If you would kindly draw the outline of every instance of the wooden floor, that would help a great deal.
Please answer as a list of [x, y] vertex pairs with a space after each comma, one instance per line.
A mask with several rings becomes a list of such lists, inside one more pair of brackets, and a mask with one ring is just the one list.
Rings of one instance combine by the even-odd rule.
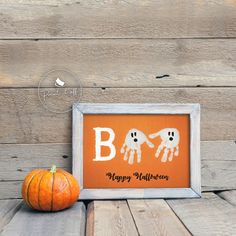
[[215, 193], [211, 192], [203, 193], [202, 199], [176, 199], [168, 200], [160, 199], [105, 201], [77, 202], [72, 208], [56, 213], [47, 213], [34, 211], [30, 209], [19, 199], [9, 200], [0, 200], [0, 236], [37, 236], [84, 235], [108, 236], [125, 235], [131, 236], [136, 235], [150, 236], [155, 235], [197, 235], [201, 236], [206, 235], [236, 235], [236, 190]]

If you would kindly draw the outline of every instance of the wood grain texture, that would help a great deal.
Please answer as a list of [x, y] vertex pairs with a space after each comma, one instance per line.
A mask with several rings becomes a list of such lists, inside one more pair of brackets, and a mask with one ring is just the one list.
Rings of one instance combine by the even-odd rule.
[[220, 198], [216, 195], [212, 193], [205, 193], [202, 199], [197, 199], [167, 200], [168, 203], [175, 213], [193, 235], [199, 236], [210, 235], [236, 235], [236, 224], [235, 226], [236, 218], [236, 208]]
[[0, 144], [0, 181], [13, 180], [23, 180], [28, 172], [36, 168], [49, 168], [53, 165], [55, 165], [59, 168], [63, 168], [71, 172], [72, 166], [72, 161], [71, 144], [37, 144], [33, 145], [23, 144]]
[[34, 211], [30, 209], [25, 205], [19, 210], [11, 221], [4, 229], [1, 235], [4, 236], [16, 236], [20, 235], [29, 236], [36, 235], [41, 236], [49, 236], [56, 235], [60, 236], [69, 235], [73, 236], [76, 235], [84, 235], [85, 231], [86, 213], [84, 204], [78, 201], [74, 206], [67, 210], [54, 213], [45, 213]]
[[225, 189], [236, 189], [235, 175], [236, 171], [236, 156], [233, 154], [236, 153], [236, 145], [235, 141], [209, 141], [207, 142], [201, 142], [201, 158], [202, 162], [201, 163], [202, 183], [202, 187], [205, 191]]
[[232, 190], [228, 191], [223, 191], [216, 194], [228, 202], [232, 205], [236, 207], [236, 190]]
[[[107, 89], [87, 88], [83, 90], [82, 102], [101, 102], [110, 103], [118, 102], [141, 103], [200, 103], [202, 112], [201, 121], [201, 140], [234, 140], [236, 136], [236, 88], [190, 88], [154, 89], [148, 88], [144, 89], [112, 88]], [[71, 143], [71, 112], [67, 113], [57, 114], [46, 110], [39, 101], [37, 89], [1, 89], [0, 92], [0, 125], [1, 130], [0, 137], [0, 143]], [[60, 99], [56, 96], [52, 96], [52, 102], [54, 106], [59, 108], [67, 103], [62, 99]], [[51, 91], [49, 88], [47, 91]]]
[[181, 222], [168, 205], [164, 200], [160, 199], [161, 200], [128, 200], [128, 204], [136, 225], [139, 235], [144, 236], [148, 235], [151, 236], [163, 235], [170, 236], [174, 235], [178, 236], [191, 235]]
[[105, 1], [85, 0], [77, 1], [73, 0], [61, 1], [49, 0], [51, 1], [38, 1], [27, 0], [25, 1], [1, 0], [0, 38], [104, 38], [137, 38], [176, 38], [199, 37], [203, 38], [216, 37], [236, 37], [236, 30], [235, 2], [222, 0], [204, 1], [184, 0], [178, 1], [178, 5], [174, 0], [165, 0], [157, 1], [153, 0], [139, 1], [130, 0], [122, 1]]
[[139, 235], [136, 229], [136, 227], [126, 201], [94, 201], [89, 204], [88, 210], [87, 221], [87, 227], [86, 236], [97, 236], [112, 235], [116, 236], [121, 235], [133, 235], [131, 236]]
[[100, 199], [104, 200], [115, 199], [119, 200], [132, 199], [143, 199], [148, 198], [152, 199], [161, 198], [172, 198], [173, 195], [177, 198], [198, 198], [201, 196], [191, 188], [131, 188], [133, 189], [127, 188], [118, 188], [112, 189], [108, 188], [90, 189], [86, 189], [86, 188], [81, 190], [79, 198], [81, 200], [89, 200]]
[[[27, 40], [0, 40], [0, 87], [33, 87], [37, 88], [40, 80], [46, 72], [50, 71], [57, 68], [64, 68], [75, 73], [81, 82], [83, 87], [137, 87], [141, 88], [148, 87], [154, 87], [225, 86], [236, 86], [236, 39], [173, 39], [153, 40], [149, 39], [145, 40], [141, 39], [92, 39], [88, 40], [41, 40], [37, 41]], [[45, 81], [42, 85], [48, 87], [53, 85]], [[165, 75], [169, 75], [169, 77], [157, 78], [155, 77]], [[76, 86], [76, 82], [72, 85]]]
[[94, 225], [94, 203], [90, 202], [92, 203], [88, 204], [87, 209], [86, 227], [86, 236], [93, 236], [95, 234], [94, 229], [95, 228]]
[[236, 176], [236, 160], [234, 159], [235, 160], [221, 161], [214, 161], [210, 160], [206, 161], [202, 161], [201, 169], [202, 175], [202, 188], [207, 191], [219, 190], [223, 188], [224, 189], [236, 189], [236, 180], [235, 182]]
[[17, 199], [13, 200], [0, 200], [0, 234], [4, 227], [4, 226], [8, 224], [18, 210], [20, 209], [22, 201]]
[[1, 181], [0, 184], [0, 199], [4, 200], [11, 199], [22, 198], [21, 192], [22, 182], [22, 181]]
[[[20, 190], [22, 181], [27, 173], [27, 171], [35, 168], [42, 167], [46, 168], [52, 164], [56, 164], [63, 167], [71, 172], [71, 144], [52, 144], [28, 144], [24, 145], [8, 144], [4, 144], [0, 145], [1, 152], [0, 155], [0, 178], [3, 182], [0, 182], [0, 199], [13, 198], [21, 198]], [[201, 157], [202, 161], [201, 165], [202, 179], [202, 191], [236, 189], [236, 185], [235, 181], [236, 175], [235, 166], [236, 160], [235, 155], [231, 155], [236, 152], [236, 144], [232, 141], [201, 141]], [[64, 155], [69, 157], [67, 158], [63, 158]]]
[[223, 141], [217, 140], [219, 141], [202, 141], [201, 144], [201, 158], [202, 160], [217, 161], [236, 161], [236, 157], [234, 154], [236, 151], [236, 140], [227, 140]]

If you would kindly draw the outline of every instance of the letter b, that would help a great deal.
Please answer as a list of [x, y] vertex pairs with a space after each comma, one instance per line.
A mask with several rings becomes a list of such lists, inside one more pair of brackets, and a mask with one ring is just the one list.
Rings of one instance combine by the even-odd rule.
[[[95, 149], [96, 155], [93, 161], [106, 161], [110, 160], [114, 158], [116, 154], [116, 150], [114, 145], [111, 143], [114, 141], [115, 135], [114, 131], [110, 128], [105, 128], [97, 127], [92, 129], [96, 130], [95, 131]], [[110, 154], [107, 156], [101, 156], [101, 146], [106, 146], [110, 148]], [[110, 135], [108, 140], [104, 141], [101, 140], [101, 132], [108, 132], [109, 134]]]

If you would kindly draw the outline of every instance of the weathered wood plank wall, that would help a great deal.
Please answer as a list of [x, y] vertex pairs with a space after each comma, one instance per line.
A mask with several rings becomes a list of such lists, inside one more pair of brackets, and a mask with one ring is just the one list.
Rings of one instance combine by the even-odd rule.
[[[236, 86], [236, 66], [236, 47], [234, 39], [78, 39], [70, 40], [66, 39], [56, 40], [0, 40], [1, 70], [0, 83], [1, 87], [22, 87], [37, 88], [39, 82], [39, 78], [47, 71], [56, 66], [65, 67], [74, 72], [78, 75], [84, 87], [141, 87], [167, 87], [196, 86]], [[156, 80], [156, 76], [167, 74], [171, 77]]]
[[[20, 198], [20, 184], [28, 170], [38, 167], [47, 167], [54, 163], [69, 170], [71, 169], [71, 113], [57, 114], [48, 111], [40, 104], [37, 93], [38, 84], [42, 74], [56, 67], [63, 67], [76, 73], [84, 88], [82, 102], [199, 102], [202, 106], [201, 126], [202, 180], [203, 190], [217, 190], [236, 189], [236, 82], [236, 5], [234, 1], [205, 1], [183, 0], [177, 2], [173, 0], [120, 1], [70, 0], [0, 0], [0, 169], [0, 198]], [[161, 79], [155, 78], [164, 74], [170, 75]]]
[[0, 34], [1, 38], [91, 38], [193, 38], [199, 37], [203, 38], [216, 37], [234, 37], [236, 33], [236, 29], [235, 2], [228, 0], [197, 1], [191, 0], [181, 0], [177, 2], [173, 0], [161, 0], [157, 1], [153, 0], [138, 1], [134, 0], [117, 0], [113, 1], [95, 0], [49, 0], [45, 1], [41, 0], [28, 0], [24, 1], [20, 0], [0, 0], [3, 2], [0, 29]]

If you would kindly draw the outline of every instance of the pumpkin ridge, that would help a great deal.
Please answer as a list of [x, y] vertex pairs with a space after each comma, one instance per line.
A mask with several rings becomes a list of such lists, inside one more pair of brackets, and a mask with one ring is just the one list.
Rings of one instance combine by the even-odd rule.
[[43, 170], [40, 170], [38, 171], [34, 174], [29, 182], [29, 184], [27, 186], [26, 196], [27, 198], [27, 203], [32, 207], [30, 208], [34, 208], [30, 202], [29, 197], [29, 189], [31, 184], [33, 180], [36, 176], [38, 174]]
[[62, 173], [64, 172], [59, 172], [64, 176], [65, 176], [66, 179], [69, 186], [70, 192], [70, 201], [71, 203], [72, 195], [72, 191], [71, 186], [69, 180], [66, 175], [67, 174]]
[[53, 175], [52, 187], [52, 191], [51, 204], [51, 211], [53, 211], [53, 191], [54, 185], [54, 181], [55, 175], [54, 177], [55, 173], [52, 173]]
[[43, 178], [47, 173], [46, 171], [42, 176], [39, 182], [38, 191], [38, 206], [41, 211], [42, 209], [40, 205], [40, 186]]

